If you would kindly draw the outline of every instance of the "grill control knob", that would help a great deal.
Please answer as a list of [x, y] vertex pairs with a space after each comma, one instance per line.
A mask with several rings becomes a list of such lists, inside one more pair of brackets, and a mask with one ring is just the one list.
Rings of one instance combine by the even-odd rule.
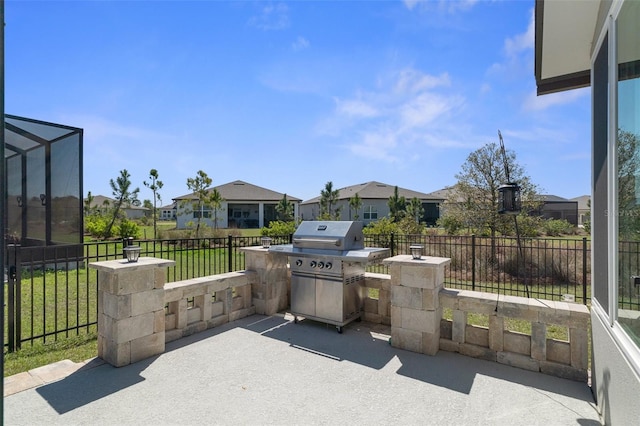
[[320, 261], [319, 263], [318, 261], [318, 267], [319, 269], [323, 269], [325, 266], [324, 262]]
[[311, 261], [310, 263], [310, 267], [313, 268], [315, 268], [317, 266], [317, 262], [315, 261]]
[[300, 266], [304, 263], [303, 262], [301, 259], [297, 259], [295, 263], [296, 263], [296, 266]]
[[331, 262], [327, 262], [326, 264], [325, 262], [325, 269], [332, 269], [332, 265], [333, 266]]

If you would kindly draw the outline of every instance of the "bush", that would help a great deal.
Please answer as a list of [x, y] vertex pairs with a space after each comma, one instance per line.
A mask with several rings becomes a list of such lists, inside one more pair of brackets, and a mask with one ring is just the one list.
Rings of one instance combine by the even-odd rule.
[[107, 235], [107, 229], [109, 221], [105, 218], [101, 216], [96, 215], [92, 215], [85, 218], [85, 226], [86, 230], [92, 237], [100, 239], [104, 239], [109, 238], [111, 234]]
[[124, 219], [121, 222], [117, 231], [117, 235], [122, 238], [130, 238], [128, 237], [138, 238], [140, 231], [138, 225], [134, 222], [130, 220]]
[[444, 215], [437, 220], [437, 225], [445, 229], [446, 233], [451, 235], [455, 235], [462, 229], [464, 224], [459, 219], [452, 215]]
[[425, 229], [424, 225], [417, 223], [414, 218], [409, 216], [405, 216], [397, 222], [398, 232], [409, 235], [421, 235]]
[[[521, 214], [517, 216], [518, 229], [521, 237], [530, 238], [539, 237], [541, 234], [540, 228], [542, 224], [542, 219], [538, 216], [531, 216], [527, 214]], [[515, 235], [515, 225], [514, 228], [514, 232], [510, 235]]]
[[567, 220], [563, 219], [550, 219], [543, 222], [543, 228], [547, 236], [558, 236], [572, 234], [574, 233], [574, 226], [570, 224]]
[[263, 236], [275, 237], [278, 236], [285, 236], [293, 234], [295, 231], [297, 226], [296, 222], [292, 221], [271, 221], [268, 227], [262, 227], [260, 234]]

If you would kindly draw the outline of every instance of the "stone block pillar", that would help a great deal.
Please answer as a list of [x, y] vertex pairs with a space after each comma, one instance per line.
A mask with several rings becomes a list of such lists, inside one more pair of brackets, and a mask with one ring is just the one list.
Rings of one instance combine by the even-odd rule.
[[414, 259], [408, 255], [399, 255], [384, 260], [383, 263], [388, 265], [391, 278], [391, 341], [393, 346], [399, 348], [430, 355], [434, 355], [438, 352], [440, 337], [440, 324], [442, 316], [442, 308], [439, 302], [439, 292], [443, 287], [445, 266], [450, 263], [450, 259], [437, 257], [423, 257], [419, 259]]
[[90, 263], [89, 267], [98, 270], [98, 356], [113, 366], [121, 367], [164, 352], [165, 348], [165, 337], [164, 286], [166, 279], [166, 267], [175, 265], [175, 261], [145, 257], [141, 257], [138, 262], [128, 263], [125, 259]]
[[288, 290], [288, 284], [289, 280], [287, 262], [288, 258], [285, 254], [271, 252], [267, 249], [260, 247], [247, 247], [239, 249], [245, 254], [245, 270], [250, 271], [255, 271], [257, 274], [257, 278], [252, 284], [252, 299], [257, 314], [272, 315], [287, 308], [289, 303]]

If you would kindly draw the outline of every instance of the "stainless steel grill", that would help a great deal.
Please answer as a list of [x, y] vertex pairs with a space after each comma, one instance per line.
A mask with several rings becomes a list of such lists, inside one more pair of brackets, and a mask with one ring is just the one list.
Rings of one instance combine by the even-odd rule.
[[291, 271], [291, 310], [296, 322], [302, 317], [335, 325], [341, 334], [343, 326], [354, 320], [361, 318], [365, 296], [364, 289], [361, 285], [367, 264], [388, 257], [390, 249], [380, 248], [365, 248], [361, 222], [345, 221], [306, 221], [301, 223], [293, 236], [292, 244], [272, 246], [270, 251], [288, 254]]

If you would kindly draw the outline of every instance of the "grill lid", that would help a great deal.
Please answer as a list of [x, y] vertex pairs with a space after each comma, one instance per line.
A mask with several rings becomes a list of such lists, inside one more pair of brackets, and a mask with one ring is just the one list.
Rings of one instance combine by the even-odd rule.
[[272, 245], [268, 251], [299, 257], [329, 256], [338, 257], [344, 260], [366, 263], [380, 260], [389, 256], [390, 249], [384, 248], [364, 248], [363, 226], [362, 222], [342, 221], [303, 221], [293, 235], [293, 244], [281, 245]]
[[340, 250], [352, 250], [364, 248], [363, 227], [362, 222], [350, 221], [303, 221], [298, 227], [293, 236], [293, 247], [301, 249]]

